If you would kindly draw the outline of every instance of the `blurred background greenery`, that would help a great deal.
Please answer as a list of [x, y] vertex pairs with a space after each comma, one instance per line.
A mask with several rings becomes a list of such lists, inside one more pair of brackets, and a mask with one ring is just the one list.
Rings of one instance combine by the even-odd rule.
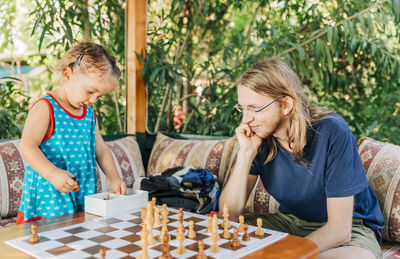
[[[334, 109], [346, 119], [357, 139], [364, 136], [400, 144], [400, 122], [399, 118], [400, 96], [400, 0], [360, 1], [329, 0], [325, 1], [309, 0], [305, 1], [229, 0], [149, 0], [147, 16], [147, 47], [143, 75], [148, 90], [148, 130], [175, 132], [202, 135], [232, 135], [241, 118], [233, 108], [237, 101], [236, 91], [234, 83], [238, 76], [259, 59], [277, 56], [289, 63], [298, 73], [313, 104], [326, 106]], [[101, 1], [92, 0], [54, 1], [0, 0], [0, 66], [11, 72], [7, 75], [15, 78], [1, 78], [0, 109], [0, 122], [5, 120], [13, 122], [1, 125], [0, 138], [18, 137], [30, 104], [38, 97], [55, 86], [56, 80], [49, 69], [71, 44], [84, 40], [91, 40], [103, 44], [118, 60], [121, 70], [125, 68], [124, 39], [125, 0]], [[125, 83], [123, 78], [118, 90], [96, 104], [95, 108], [103, 134], [113, 134], [125, 132]], [[173, 111], [180, 104], [185, 117], [180, 128], [173, 126]], [[33, 68], [26, 73], [21, 72], [24, 65]]]

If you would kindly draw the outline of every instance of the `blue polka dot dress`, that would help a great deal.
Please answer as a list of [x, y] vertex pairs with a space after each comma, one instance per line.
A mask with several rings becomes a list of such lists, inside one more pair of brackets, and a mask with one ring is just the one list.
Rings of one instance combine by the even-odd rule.
[[57, 167], [68, 171], [75, 176], [80, 187], [78, 192], [63, 193], [57, 190], [50, 182], [45, 179], [28, 165], [26, 167], [22, 192], [20, 211], [23, 215], [24, 221], [35, 218], [48, 218], [62, 215], [71, 214], [75, 212], [84, 210], [84, 196], [96, 193], [96, 171], [95, 148], [95, 116], [93, 110], [89, 107], [85, 105], [82, 116], [74, 116], [67, 111], [50, 95], [45, 95], [40, 99], [44, 99], [49, 105], [50, 111], [54, 116], [54, 130], [50, 137], [46, 137], [39, 147], [50, 162], [51, 162]]

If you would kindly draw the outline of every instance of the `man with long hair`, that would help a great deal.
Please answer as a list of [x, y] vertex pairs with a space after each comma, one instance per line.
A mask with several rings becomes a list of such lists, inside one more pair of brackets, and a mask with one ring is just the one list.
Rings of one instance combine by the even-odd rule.
[[240, 148], [237, 155], [236, 164], [220, 197], [220, 204], [228, 204], [232, 218], [237, 218], [242, 212], [250, 193], [259, 177], [266, 189], [280, 204], [278, 214], [245, 214], [245, 221], [254, 225], [258, 217], [263, 218], [263, 227], [309, 238], [316, 243], [320, 251], [320, 258], [382, 258], [380, 250], [381, 235], [379, 231], [384, 227], [384, 220], [376, 197], [367, 180], [357, 149], [357, 142], [345, 121], [334, 111], [319, 107], [310, 107], [299, 79], [295, 72], [281, 60], [275, 58], [261, 61], [246, 71], [237, 81], [238, 104], [234, 107], [243, 113], [242, 123], [236, 128], [236, 134]]

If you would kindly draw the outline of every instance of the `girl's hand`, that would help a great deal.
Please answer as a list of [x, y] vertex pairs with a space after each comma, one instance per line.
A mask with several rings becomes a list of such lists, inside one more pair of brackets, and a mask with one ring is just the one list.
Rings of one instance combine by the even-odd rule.
[[260, 145], [262, 141], [262, 138], [258, 137], [251, 129], [251, 127], [247, 124], [249, 123], [241, 123], [236, 129], [235, 131], [238, 141], [241, 150], [245, 152], [249, 152], [254, 155], [256, 154]]
[[126, 195], [127, 187], [126, 183], [118, 176], [113, 179], [110, 180], [110, 183], [113, 189], [116, 193], [116, 194], [121, 195]]
[[66, 193], [79, 189], [79, 185], [77, 183], [74, 179], [76, 179], [73, 174], [65, 170], [59, 169], [58, 169], [52, 173], [49, 179], [48, 179], [53, 186], [58, 190], [61, 192]]

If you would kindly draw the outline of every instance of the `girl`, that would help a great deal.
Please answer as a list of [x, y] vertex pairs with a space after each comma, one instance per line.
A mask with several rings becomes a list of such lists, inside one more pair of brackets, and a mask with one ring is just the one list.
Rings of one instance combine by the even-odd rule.
[[113, 91], [117, 86], [121, 73], [116, 65], [115, 60], [103, 47], [97, 44], [85, 42], [73, 46], [60, 61], [56, 69], [59, 79], [59, 86], [35, 102], [28, 115], [21, 140], [21, 153], [27, 164], [25, 172], [20, 208], [17, 218], [17, 224], [28, 222], [45, 218], [69, 214], [84, 210], [84, 196], [96, 193], [97, 186], [96, 171], [96, 160], [105, 173], [115, 192], [119, 194], [126, 194], [126, 185], [119, 176], [110, 151], [101, 136], [94, 112], [88, 105], [92, 105], [101, 97]]

